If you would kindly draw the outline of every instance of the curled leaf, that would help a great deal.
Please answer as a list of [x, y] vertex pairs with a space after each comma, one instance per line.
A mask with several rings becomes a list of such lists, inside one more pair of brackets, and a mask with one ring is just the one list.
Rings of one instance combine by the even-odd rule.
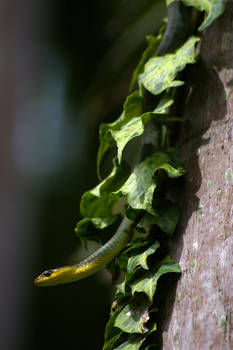
[[182, 0], [183, 3], [188, 6], [192, 6], [201, 11], [205, 11], [205, 16], [204, 20], [199, 28], [200, 32], [201, 31], [205, 29], [210, 25], [213, 23], [212, 22], [224, 12], [225, 4], [224, 0]]
[[113, 350], [139, 350], [142, 344], [145, 339], [145, 337], [141, 335], [130, 335], [126, 341], [116, 348]]
[[178, 177], [184, 174], [184, 170], [180, 165], [177, 154], [175, 150], [170, 148], [166, 150], [157, 152], [152, 155], [136, 166], [127, 180], [121, 188], [113, 194], [113, 197], [123, 196], [126, 197], [128, 203], [132, 208], [145, 210], [149, 213], [154, 214], [154, 210], [152, 206], [153, 196], [154, 191], [157, 185], [157, 181], [154, 175], [156, 171], [160, 169], [164, 169], [169, 177]]
[[148, 35], [146, 38], [148, 43], [147, 47], [143, 53], [141, 58], [138, 64], [133, 73], [132, 80], [130, 86], [130, 91], [131, 91], [135, 84], [140, 73], [142, 73], [144, 68], [145, 63], [147, 62], [149, 58], [153, 56], [155, 54], [161, 40], [163, 36], [163, 33], [165, 29], [165, 26], [162, 26], [157, 36], [156, 37], [153, 35]]
[[137, 226], [141, 228], [146, 228], [155, 225], [160, 226], [161, 230], [168, 234], [170, 236], [173, 234], [176, 227], [180, 218], [180, 212], [178, 207], [174, 204], [168, 200], [160, 200], [158, 204], [152, 208], [154, 209], [153, 215], [151, 214], [146, 213], [141, 219], [138, 223]]
[[195, 63], [197, 56], [195, 50], [195, 45], [200, 39], [197, 37], [192, 36], [186, 41], [184, 45], [179, 48], [175, 53], [171, 54], [167, 54], [163, 56], [159, 56], [155, 57], [149, 59], [145, 66], [144, 72], [139, 76], [139, 84], [144, 86], [150, 92], [155, 95], [159, 94], [166, 89], [172, 87], [183, 85], [183, 82], [178, 80], [174, 80], [177, 74], [185, 68], [186, 64]]
[[148, 330], [145, 324], [149, 319], [149, 312], [148, 310], [151, 304], [147, 297], [143, 295], [139, 295], [132, 299], [122, 310], [117, 316], [115, 320], [115, 327], [119, 328], [123, 331], [127, 333], [138, 333], [145, 334]]
[[142, 253], [138, 254], [133, 256], [128, 259], [127, 270], [128, 273], [131, 273], [137, 266], [141, 266], [143, 269], [148, 270], [149, 268], [147, 264], [147, 260], [148, 256], [152, 255], [158, 249], [160, 245], [159, 242], [156, 241], [148, 248]]
[[[115, 147], [117, 142], [118, 150], [118, 158], [120, 163], [122, 151], [125, 145], [130, 139], [136, 136], [129, 135], [127, 139], [123, 136], [125, 136], [124, 128], [127, 123], [130, 123], [133, 118], [140, 116], [142, 108], [142, 98], [137, 91], [127, 97], [124, 105], [122, 114], [115, 122], [107, 124], [105, 123], [101, 124], [99, 133], [100, 139], [100, 146], [98, 151], [97, 162], [97, 170], [100, 175], [100, 164], [104, 154], [109, 149]], [[117, 134], [122, 131], [123, 135], [122, 137]]]
[[179, 264], [174, 261], [168, 257], [161, 262], [161, 263], [160, 267], [158, 267], [153, 271], [144, 276], [145, 277], [137, 281], [132, 282], [130, 285], [132, 290], [132, 295], [136, 292], [142, 292], [146, 294], [151, 302], [153, 301], [153, 297], [156, 290], [157, 284], [159, 277], [166, 273], [181, 273], [180, 269]]
[[116, 203], [116, 197], [115, 199], [111, 196], [112, 192], [113, 192], [122, 187], [122, 186], [127, 179], [130, 173], [130, 169], [126, 162], [122, 162], [119, 166], [116, 162], [112, 171], [108, 177], [103, 180], [100, 184], [93, 189], [84, 193], [81, 199], [80, 207], [80, 211], [84, 219], [78, 222], [76, 226], [75, 231], [81, 240], [85, 240], [85, 235], [90, 228], [90, 223], [97, 228], [102, 229], [112, 224], [116, 219], [117, 215], [113, 213], [113, 207]]

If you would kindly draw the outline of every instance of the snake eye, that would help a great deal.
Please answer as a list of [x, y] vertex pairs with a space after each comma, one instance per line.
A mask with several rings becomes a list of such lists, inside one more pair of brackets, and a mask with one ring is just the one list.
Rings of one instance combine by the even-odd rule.
[[46, 270], [45, 272], [44, 270], [44, 276], [46, 277], [50, 277], [52, 273], [50, 270]]

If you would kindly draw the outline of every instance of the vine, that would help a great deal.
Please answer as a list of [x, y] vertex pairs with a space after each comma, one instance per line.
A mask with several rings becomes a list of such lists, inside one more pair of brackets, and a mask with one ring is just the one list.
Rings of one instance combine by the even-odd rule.
[[[189, 64], [194, 64], [198, 57], [195, 47], [200, 38], [191, 34], [185, 42], [174, 51], [160, 56], [155, 55], [164, 36], [164, 25], [156, 36], [151, 35], [147, 37], [148, 45], [141, 58], [133, 74], [131, 83], [130, 90], [137, 84], [139, 88], [127, 97], [120, 117], [114, 123], [100, 125], [100, 144], [97, 160], [97, 170], [100, 178], [101, 162], [105, 153], [112, 148], [116, 148], [117, 155], [113, 162], [113, 171], [96, 187], [82, 196], [80, 208], [83, 219], [76, 225], [76, 233], [86, 247], [87, 239], [93, 239], [103, 244], [106, 240], [106, 229], [114, 226], [122, 212], [131, 219], [137, 221], [136, 230], [141, 231], [111, 264], [111, 269], [116, 275], [119, 270], [124, 272], [124, 281], [117, 286], [110, 319], [106, 327], [103, 350], [129, 350], [148, 349], [154, 345], [148, 344], [149, 335], [158, 329], [153, 317], [153, 299], [156, 291], [158, 279], [164, 274], [181, 272], [178, 263], [172, 260], [168, 255], [161, 253], [161, 242], [157, 237], [162, 234], [167, 235], [167, 240], [173, 235], [180, 216], [178, 208], [175, 204], [166, 198], [166, 193], [160, 193], [160, 188], [164, 186], [168, 178], [177, 178], [183, 175], [184, 171], [175, 148], [169, 147], [171, 132], [176, 121], [180, 122], [181, 118], [171, 113], [171, 107], [174, 103], [174, 90], [185, 82], [175, 78]], [[131, 170], [129, 165], [122, 158], [123, 150], [130, 140], [140, 136], [144, 133], [146, 125], [152, 121], [160, 132], [159, 139], [159, 147]], [[182, 0], [183, 5], [192, 6], [197, 10], [204, 11], [205, 17], [198, 29], [201, 31], [207, 28], [224, 10], [224, 0]], [[157, 105], [151, 111], [143, 112], [143, 107], [146, 91], [157, 96]], [[115, 209], [117, 205], [122, 208], [127, 208], [119, 213]], [[176, 0], [167, 0], [167, 6], [172, 4]], [[123, 206], [118, 204], [124, 199]]]
[[[175, 147], [171, 147], [172, 141], [171, 136], [175, 126], [183, 121], [175, 112], [177, 88], [185, 83], [180, 79], [180, 74], [188, 64], [195, 64], [198, 57], [195, 46], [201, 39], [196, 35], [196, 30], [193, 25], [191, 33], [187, 32], [186, 38], [174, 50], [161, 48], [168, 39], [175, 42], [177, 33], [173, 27], [178, 27], [183, 30], [181, 19], [178, 15], [173, 26], [169, 27], [170, 23], [169, 17], [167, 28], [163, 25], [156, 36], [151, 35], [147, 37], [148, 45], [141, 58], [133, 74], [130, 89], [130, 93], [124, 104], [122, 113], [116, 121], [108, 124], [104, 123], [100, 127], [100, 145], [97, 158], [97, 173], [101, 179], [101, 163], [106, 152], [112, 149], [116, 149], [116, 156], [113, 160], [113, 168], [110, 174], [93, 189], [83, 194], [80, 205], [80, 211], [83, 219], [77, 223], [75, 230], [83, 245], [87, 247], [87, 240], [95, 240], [103, 244], [110, 238], [108, 233], [114, 230], [122, 215], [126, 216], [135, 223], [135, 234], [133, 238], [116, 258], [111, 262], [110, 267], [114, 278], [124, 272], [124, 281], [117, 285], [116, 294], [113, 302], [111, 316], [106, 327], [103, 350], [129, 350], [148, 349], [156, 345], [149, 344], [149, 336], [158, 329], [154, 316], [154, 298], [157, 288], [157, 283], [160, 277], [169, 273], [181, 273], [179, 265], [169, 257], [166, 243], [172, 237], [180, 217], [178, 206], [170, 200], [166, 194], [166, 186], [170, 179], [177, 179], [185, 173]], [[176, 3], [204, 12], [204, 19], [199, 27], [199, 31], [206, 29], [224, 10], [224, 0], [166, 0], [167, 6], [172, 6]], [[138, 164], [132, 168], [123, 158], [123, 151], [128, 143], [139, 136], [143, 136], [142, 156]], [[148, 96], [153, 96], [153, 108], [149, 107], [145, 112], [146, 101]], [[144, 152], [145, 145], [150, 145], [150, 152]], [[133, 90], [137, 83], [137, 90]]]

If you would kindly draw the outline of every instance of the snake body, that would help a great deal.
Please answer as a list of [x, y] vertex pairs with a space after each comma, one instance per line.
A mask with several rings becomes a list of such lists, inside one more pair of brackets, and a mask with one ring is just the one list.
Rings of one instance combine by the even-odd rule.
[[109, 263], [120, 251], [124, 247], [125, 247], [131, 236], [134, 224], [131, 220], [126, 217], [124, 217], [121, 223], [116, 232], [113, 236], [108, 242], [95, 252], [87, 258], [79, 263], [69, 266], [64, 266], [59, 268], [47, 270], [37, 277], [34, 282], [36, 286], [50, 286], [60, 284], [67, 283], [79, 280], [93, 274]]
[[[64, 266], [59, 268], [51, 269], [45, 271], [35, 279], [34, 283], [38, 286], [49, 286], [71, 282], [79, 280], [93, 274], [109, 263], [120, 251], [123, 247], [124, 248], [131, 237], [134, 225], [134, 223], [126, 217], [124, 217], [119, 227], [113, 237], [108, 242], [86, 259], [77, 264], [69, 266]], [[174, 50], [185, 40], [185, 36], [187, 32], [186, 28], [187, 24], [190, 20], [190, 10], [179, 2], [172, 2], [168, 8], [168, 22], [164, 37], [157, 51], [156, 55], [162, 55]], [[142, 156], [148, 144], [151, 144], [151, 134], [153, 127], [153, 125], [149, 123], [145, 129], [143, 141], [144, 147], [144, 151], [142, 146]], [[150, 131], [147, 138], [147, 130]]]

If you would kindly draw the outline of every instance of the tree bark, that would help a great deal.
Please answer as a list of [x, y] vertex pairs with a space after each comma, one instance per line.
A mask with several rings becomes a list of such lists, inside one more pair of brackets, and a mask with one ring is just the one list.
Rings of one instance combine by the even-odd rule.
[[177, 200], [182, 208], [182, 218], [172, 245], [172, 257], [180, 263], [182, 274], [175, 291], [170, 291], [165, 301], [165, 307], [162, 317], [162, 350], [228, 350], [233, 349], [233, 24], [233, 0], [227, 2], [224, 14], [215, 21], [203, 34], [200, 50], [200, 62], [194, 67], [190, 67], [188, 73], [187, 94], [184, 106], [184, 113], [185, 123], [179, 139], [179, 150], [187, 170], [185, 188], [184, 192], [184, 186], [176, 194]]

